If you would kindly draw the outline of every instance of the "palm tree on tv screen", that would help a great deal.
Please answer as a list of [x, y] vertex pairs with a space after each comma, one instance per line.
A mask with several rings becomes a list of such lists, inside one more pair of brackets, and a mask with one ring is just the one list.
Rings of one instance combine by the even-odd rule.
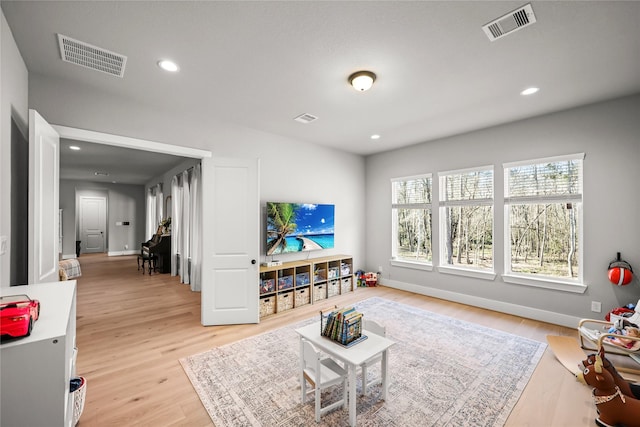
[[291, 203], [273, 203], [269, 202], [267, 205], [267, 255], [272, 255], [281, 246], [280, 252], [284, 252], [287, 245], [286, 236], [295, 232], [297, 225], [295, 222], [298, 205]]

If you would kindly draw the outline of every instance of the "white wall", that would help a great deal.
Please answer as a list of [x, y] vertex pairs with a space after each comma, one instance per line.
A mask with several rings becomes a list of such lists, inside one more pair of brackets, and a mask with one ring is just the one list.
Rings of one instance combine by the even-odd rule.
[[[638, 301], [640, 294], [640, 282], [637, 278], [628, 286], [616, 287], [607, 280], [607, 266], [619, 251], [640, 276], [640, 199], [637, 188], [640, 178], [640, 119], [640, 94], [530, 119], [371, 156], [366, 159], [366, 209], [367, 213], [366, 256], [368, 269], [374, 271], [383, 265], [383, 282], [423, 293], [494, 307], [521, 306], [521, 313], [535, 312], [543, 317], [550, 311], [550, 318], [558, 321], [556, 314], [580, 317], [601, 317], [612, 308]], [[391, 250], [391, 201], [390, 178], [432, 172], [437, 186], [437, 172], [487, 165], [495, 165], [495, 242], [503, 242], [503, 214], [501, 209], [503, 181], [502, 163], [585, 152], [584, 169], [584, 238], [583, 253], [584, 279], [589, 288], [583, 295], [503, 283], [499, 275], [493, 282], [439, 273], [436, 268], [428, 272], [390, 266]], [[597, 314], [590, 311], [591, 301], [602, 301], [603, 313]], [[502, 251], [495, 255], [496, 273], [503, 271]], [[438, 250], [435, 242], [434, 253]]]
[[[212, 151], [214, 156], [246, 158], [259, 158], [261, 163], [260, 184], [262, 205], [268, 200], [300, 202], [332, 203], [336, 205], [336, 247], [317, 255], [343, 254], [353, 255], [356, 270], [364, 264], [364, 158], [359, 156], [237, 126], [219, 123], [213, 117], [205, 122], [183, 115], [178, 111], [163, 111], [135, 103], [68, 82], [31, 74], [29, 78], [29, 105], [40, 112], [47, 121], [54, 124], [167, 143]], [[281, 258], [286, 261], [306, 257], [306, 253]], [[169, 180], [164, 186], [165, 195], [171, 185]], [[262, 241], [264, 236], [255, 236]]]
[[[105, 248], [111, 256], [137, 252], [140, 248], [140, 243], [146, 240], [144, 235], [145, 223], [145, 208], [144, 185], [133, 185], [77, 181], [73, 180], [60, 180], [60, 207], [63, 211], [63, 257], [68, 258], [75, 257], [75, 241], [80, 240], [76, 225], [77, 205], [79, 196], [106, 196], [107, 202], [108, 219], [106, 234]], [[129, 226], [120, 226], [115, 223], [129, 221]]]
[[[23, 135], [28, 136], [27, 124], [28, 120], [28, 75], [26, 67], [15, 43], [13, 36], [3, 13], [1, 13], [0, 26], [0, 236], [6, 239], [8, 246], [11, 241], [11, 145], [11, 122], [13, 118]], [[10, 281], [10, 256], [11, 248], [7, 247], [4, 255], [0, 256], [0, 286], [8, 286]]]

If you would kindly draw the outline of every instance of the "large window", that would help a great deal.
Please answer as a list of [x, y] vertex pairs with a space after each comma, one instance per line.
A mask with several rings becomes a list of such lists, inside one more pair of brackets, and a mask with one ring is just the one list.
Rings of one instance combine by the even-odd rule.
[[504, 165], [505, 187], [505, 269], [507, 274], [526, 275], [543, 278], [566, 279], [577, 281], [581, 278], [582, 243], [580, 238], [582, 227], [582, 174], [583, 153], [569, 156], [534, 160]]
[[394, 260], [428, 264], [432, 262], [432, 228], [431, 224], [432, 212], [432, 178], [430, 174], [415, 177], [392, 180], [392, 240], [393, 244], [392, 255]]
[[475, 270], [493, 271], [493, 169], [491, 166], [460, 171], [443, 172], [439, 174], [440, 188], [440, 265]]

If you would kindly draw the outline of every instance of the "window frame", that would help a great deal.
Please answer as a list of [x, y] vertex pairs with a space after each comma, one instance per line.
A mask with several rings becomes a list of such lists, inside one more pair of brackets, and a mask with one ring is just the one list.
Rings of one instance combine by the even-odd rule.
[[[433, 267], [434, 245], [433, 238], [433, 173], [426, 173], [417, 175], [393, 178], [390, 180], [391, 186], [391, 216], [392, 228], [391, 237], [392, 241], [390, 265], [420, 270], [432, 271]], [[430, 244], [431, 260], [422, 261], [402, 259], [398, 258], [398, 240], [397, 236], [398, 230], [398, 209], [423, 209], [431, 211], [431, 239]], [[432, 197], [430, 202], [420, 203], [397, 203], [394, 184], [398, 182], [414, 181], [420, 179], [430, 179], [431, 193]]]
[[[584, 293], [587, 288], [583, 277], [584, 265], [584, 222], [583, 218], [584, 210], [584, 153], [573, 154], [511, 162], [503, 164], [504, 184], [504, 243], [504, 271], [502, 278], [504, 282], [513, 284], [551, 289], [576, 293]], [[545, 203], [576, 203], [580, 205], [576, 216], [579, 247], [578, 272], [577, 278], [572, 278], [514, 272], [510, 269], [512, 265], [511, 254], [511, 233], [510, 208], [512, 204], [542, 204]], [[548, 163], [556, 163], [570, 160], [581, 161], [579, 184], [580, 193], [571, 195], [513, 196], [509, 196], [509, 169], [520, 166], [530, 166]]]
[[[439, 226], [438, 230], [439, 234], [438, 240], [439, 246], [439, 259], [438, 271], [443, 273], [463, 276], [487, 280], [494, 280], [496, 276], [495, 241], [495, 165], [483, 165], [475, 167], [438, 172], [439, 198]], [[450, 265], [443, 262], [447, 259], [446, 252], [446, 222], [447, 218], [446, 213], [446, 209], [456, 206], [490, 206], [492, 209], [492, 222], [491, 226], [492, 240], [491, 254], [492, 260], [492, 265], [491, 269], [480, 268], [476, 267], [467, 267], [456, 265]], [[446, 178], [450, 176], [461, 175], [474, 172], [491, 172], [491, 197], [466, 200], [446, 200], [447, 195], [446, 188]]]

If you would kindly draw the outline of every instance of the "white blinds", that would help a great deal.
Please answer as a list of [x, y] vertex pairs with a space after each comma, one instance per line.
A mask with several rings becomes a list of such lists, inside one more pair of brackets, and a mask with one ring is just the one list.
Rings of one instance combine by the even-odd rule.
[[493, 167], [482, 168], [460, 171], [444, 172], [439, 174], [440, 184], [440, 206], [453, 206], [463, 204], [468, 204], [472, 201], [474, 205], [489, 204], [493, 203]]
[[541, 159], [532, 161], [528, 164], [505, 165], [505, 203], [548, 201], [582, 201], [582, 181], [583, 155], [576, 155], [571, 158]]
[[418, 177], [409, 179], [396, 180], [392, 181], [392, 207], [395, 208], [401, 207], [405, 208], [430, 206], [432, 199], [432, 178], [430, 174], [422, 177]]

